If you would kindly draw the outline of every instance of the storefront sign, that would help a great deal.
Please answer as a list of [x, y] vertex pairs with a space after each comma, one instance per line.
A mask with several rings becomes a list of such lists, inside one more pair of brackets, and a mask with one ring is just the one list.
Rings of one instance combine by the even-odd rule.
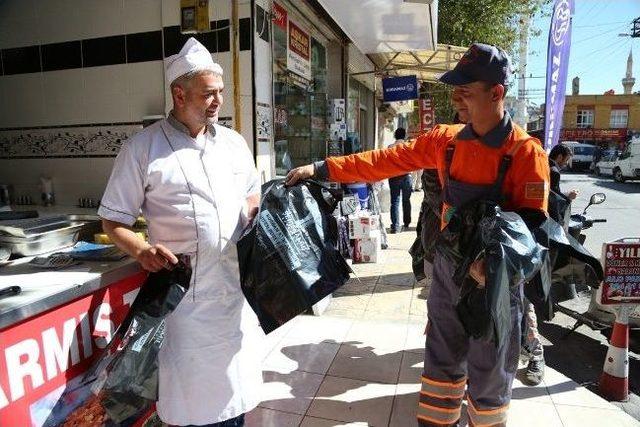
[[273, 1], [273, 23], [277, 26], [286, 31], [287, 29], [287, 23], [288, 17], [286, 9], [285, 9], [277, 3]]
[[420, 126], [420, 134], [428, 131], [434, 126], [435, 118], [435, 114], [431, 98], [426, 99], [420, 99], [419, 104]]
[[417, 99], [418, 97], [418, 87], [417, 76], [412, 76], [394, 77], [382, 78], [383, 90], [383, 98], [384, 102], [390, 102]]
[[29, 319], [24, 322], [0, 331], [0, 424], [8, 426], [41, 426], [50, 415], [52, 409], [69, 383], [78, 379], [105, 347], [124, 318], [137, 294], [146, 274], [139, 273], [53, 310]]
[[625, 140], [627, 136], [627, 128], [620, 128], [618, 129], [563, 129], [561, 134], [562, 136], [562, 140]]
[[571, 42], [571, 19], [574, 9], [574, 0], [555, 0], [548, 41], [545, 98], [545, 128], [544, 147], [550, 149], [558, 143], [560, 130], [562, 125], [562, 118], [565, 102], [565, 91]]
[[289, 20], [288, 23], [288, 38], [287, 61], [287, 69], [308, 80], [312, 78], [311, 73], [310, 38], [309, 34], [296, 25], [293, 21]]
[[605, 277], [599, 292], [601, 304], [606, 305], [631, 304], [640, 304], [640, 239], [624, 239], [617, 241], [603, 244], [603, 253]]

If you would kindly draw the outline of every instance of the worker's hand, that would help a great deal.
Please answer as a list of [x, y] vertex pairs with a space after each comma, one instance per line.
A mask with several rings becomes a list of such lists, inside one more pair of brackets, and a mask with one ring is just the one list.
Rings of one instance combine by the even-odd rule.
[[474, 261], [471, 265], [469, 271], [469, 275], [478, 283], [477, 287], [481, 289], [485, 287], [485, 283], [486, 273], [484, 258], [479, 258]]
[[260, 202], [260, 193], [250, 195], [246, 198], [247, 206], [247, 224], [251, 224], [253, 220], [257, 214], [259, 210]]
[[314, 164], [310, 164], [304, 166], [298, 167], [291, 170], [287, 175], [285, 181], [285, 186], [292, 186], [299, 182], [299, 181], [313, 177], [315, 172]]
[[579, 193], [579, 191], [575, 189], [573, 189], [567, 193], [567, 198], [570, 200], [575, 200], [577, 197]]
[[136, 260], [141, 264], [142, 268], [148, 271], [155, 272], [162, 270], [163, 268], [172, 269], [173, 265], [178, 263], [177, 257], [168, 249], [162, 245], [156, 243], [156, 245], [148, 247], [140, 251], [140, 253], [136, 256]]

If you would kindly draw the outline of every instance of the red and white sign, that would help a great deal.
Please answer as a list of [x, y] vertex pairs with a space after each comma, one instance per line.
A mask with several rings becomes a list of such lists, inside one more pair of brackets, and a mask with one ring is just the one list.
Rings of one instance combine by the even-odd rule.
[[602, 305], [640, 304], [640, 238], [633, 239], [623, 239], [613, 242], [603, 244], [604, 275], [605, 274], [603, 283], [599, 291], [600, 301]]
[[309, 33], [303, 30], [292, 21], [288, 20], [288, 38], [287, 61], [287, 68], [296, 74], [308, 80], [311, 80], [311, 46]]
[[435, 122], [435, 113], [432, 101], [429, 97], [428, 99], [421, 99], [419, 100], [420, 132], [421, 133], [427, 132], [434, 126]]
[[626, 139], [627, 135], [627, 128], [611, 129], [581, 129], [562, 129], [561, 136], [561, 140], [612, 140], [617, 141]]
[[40, 426], [47, 418], [67, 384], [87, 370], [93, 361], [106, 346], [127, 313], [147, 274], [141, 272], [84, 297], [31, 318], [0, 331], [0, 426]]
[[285, 9], [277, 3], [273, 1], [273, 23], [285, 31], [287, 30], [287, 26], [288, 16], [286, 9]]

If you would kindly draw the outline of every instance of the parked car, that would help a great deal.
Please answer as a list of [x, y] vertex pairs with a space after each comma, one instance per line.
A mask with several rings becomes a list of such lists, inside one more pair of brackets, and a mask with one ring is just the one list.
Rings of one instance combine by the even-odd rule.
[[593, 158], [596, 148], [594, 145], [580, 143], [576, 141], [563, 141], [562, 143], [568, 147], [572, 151], [573, 155], [569, 161], [568, 168], [573, 171], [586, 170], [591, 169]]
[[604, 175], [611, 176], [613, 175], [613, 169], [617, 160], [619, 156], [617, 150], [606, 150], [602, 155], [601, 159], [595, 165], [594, 172], [596, 176], [600, 176]]
[[614, 180], [618, 182], [623, 182], [626, 180], [633, 180], [640, 179], [640, 140], [636, 139], [630, 143], [622, 154], [618, 157], [613, 166], [612, 172]]

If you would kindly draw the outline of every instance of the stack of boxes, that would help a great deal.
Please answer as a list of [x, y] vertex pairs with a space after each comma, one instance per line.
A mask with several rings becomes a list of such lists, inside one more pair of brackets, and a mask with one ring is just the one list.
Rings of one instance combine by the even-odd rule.
[[348, 223], [349, 237], [353, 242], [353, 254], [352, 259], [354, 263], [377, 263], [379, 258], [381, 249], [381, 236], [379, 216], [371, 214], [369, 211], [359, 211], [348, 216]]

